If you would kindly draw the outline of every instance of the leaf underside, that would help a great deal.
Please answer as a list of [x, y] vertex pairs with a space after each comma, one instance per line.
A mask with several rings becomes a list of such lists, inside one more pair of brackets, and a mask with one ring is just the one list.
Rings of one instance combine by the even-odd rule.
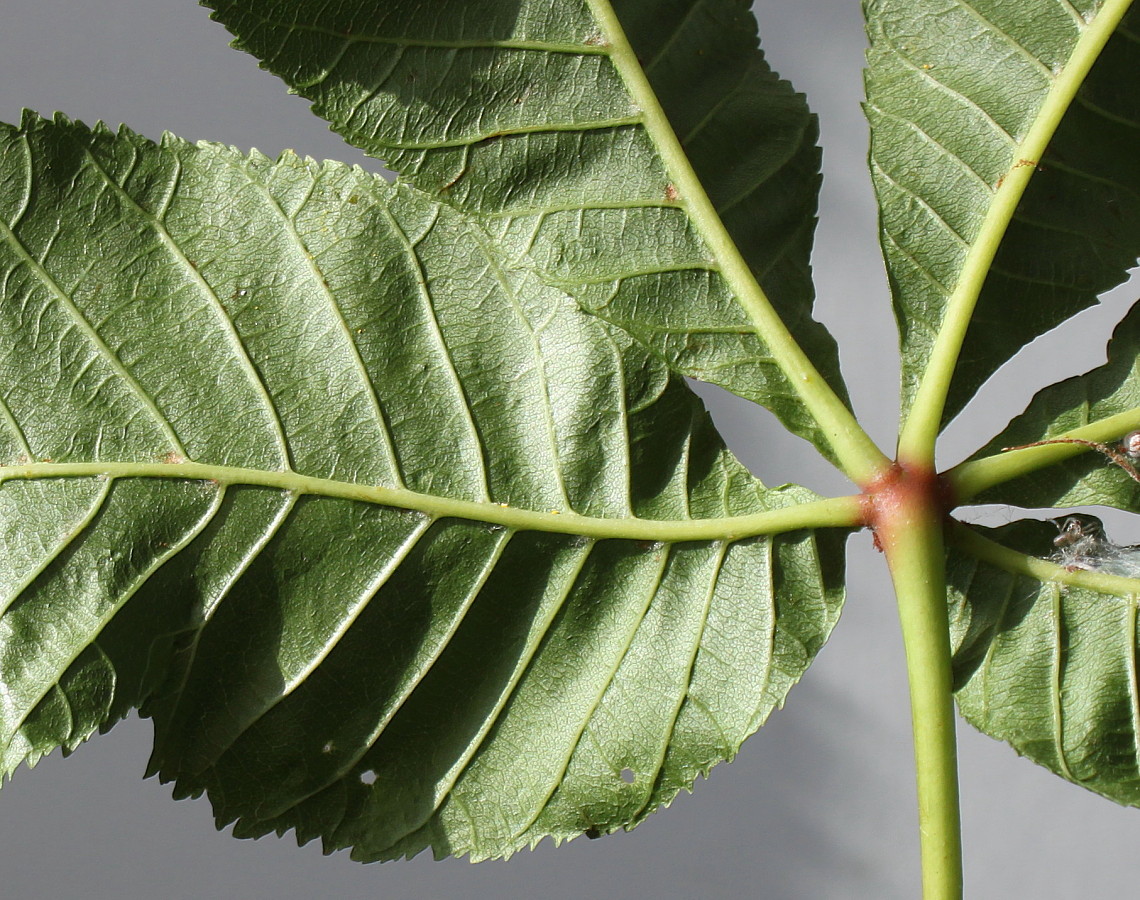
[[950, 387], [943, 422], [957, 414], [992, 373], [1027, 343], [1094, 303], [1099, 294], [1123, 281], [1140, 253], [1140, 162], [1134, 149], [1140, 103], [1132, 87], [1140, 77], [1140, 10], [1129, 12], [1101, 54], [1040, 160], [1022, 160], [1018, 150], [1099, 4], [1093, 0], [1046, 2], [1039, 0], [975, 0], [948, 6], [938, 0], [871, 0], [866, 5], [870, 38], [867, 112], [872, 132], [871, 168], [880, 207], [880, 228], [902, 348], [904, 417], [923, 374], [947, 305], [1001, 182], [1013, 167], [1038, 164], [981, 289]]
[[[1064, 778], [1123, 804], [1140, 806], [1140, 668], [1138, 664], [1138, 596], [1114, 596], [1085, 588], [1045, 581], [1008, 570], [952, 549], [946, 566], [950, 592], [955, 688], [960, 711], [978, 730], [1009, 743], [1018, 752]], [[1001, 544], [1032, 556], [1048, 556], [1057, 530], [1047, 522], [1020, 522], [999, 530], [977, 529]]]
[[[1001, 449], [1049, 439], [1103, 419], [1140, 408], [1140, 305], [1135, 305], [1118, 325], [1109, 344], [1107, 362], [1094, 370], [1047, 387], [1036, 394], [1025, 411], [1009, 423], [1005, 429], [974, 457], [979, 458], [999, 453]], [[1090, 505], [1104, 505], [1130, 511], [1140, 510], [1140, 485], [1121, 468], [1097, 452], [1088, 452], [991, 488], [975, 498], [975, 502], [1006, 504], [1027, 507], [1060, 507]]]
[[[20, 128], [0, 129], [0, 273], [4, 287], [0, 368], [0, 773], [77, 744], [140, 705], [156, 726], [153, 769], [183, 796], [208, 791], [219, 820], [246, 836], [288, 830], [370, 861], [419, 852], [501, 856], [551, 835], [556, 839], [632, 826], [737, 748], [785, 697], [833, 626], [841, 600], [842, 534], [836, 531], [697, 541], [620, 540], [502, 526], [503, 509], [530, 509], [552, 521], [686, 520], [752, 513], [812, 499], [803, 488], [766, 489], [729, 455], [684, 381], [635, 341], [538, 278], [480, 223], [416, 190], [334, 163], [243, 156], [227, 149], [28, 117]], [[407, 490], [414, 499], [402, 508], [323, 496], [313, 480]], [[142, 477], [130, 469], [188, 461], [211, 467], [214, 478]], [[434, 511], [440, 498], [470, 502], [488, 515], [457, 519]], [[243, 471], [295, 478], [296, 489], [259, 487]], [[115, 466], [121, 478], [75, 474], [84, 464]]]
[[[1029, 0], [867, 0], [869, 39], [866, 109], [872, 132], [871, 169], [880, 208], [880, 230], [902, 346], [904, 420], [971, 251], [1000, 225], [985, 221], [1004, 179], [1020, 165], [1037, 168], [1006, 230], [979, 294], [948, 391], [943, 424], [958, 413], [990, 375], [1027, 343], [1095, 302], [1098, 294], [1122, 281], [1140, 253], [1140, 165], [1135, 151], [1140, 105], [1132, 88], [1140, 78], [1136, 10], [1128, 14], [1100, 54], [1040, 160], [1023, 159], [1022, 142], [1035, 124], [1100, 3]], [[1124, 804], [1140, 804], [1140, 692], [1137, 688], [1137, 599], [1050, 580], [1048, 566], [1009, 568], [952, 544], [947, 563], [956, 691], [960, 710], [973, 725], [1061, 776]], [[1106, 366], [1042, 390], [1026, 410], [974, 458], [1051, 437], [1140, 406], [1136, 367], [1140, 336], [1140, 310], [1133, 309], [1114, 334]], [[1096, 453], [1088, 453], [993, 488], [972, 500], [1035, 507], [1101, 504], [1136, 510], [1140, 491], [1126, 473]], [[1003, 547], [1032, 557], [1051, 557], [1056, 529], [1049, 523], [1026, 522], [984, 533]]]
[[[184, 796], [209, 793], [218, 821], [242, 836], [289, 832], [371, 861], [415, 854], [503, 856], [535, 843], [632, 827], [737, 749], [782, 701], [831, 631], [842, 601], [842, 531], [659, 541], [652, 524], [747, 515], [815, 499], [801, 487], [766, 489], [728, 453], [681, 376], [694, 376], [761, 403], [826, 452], [826, 442], [734, 296], [658, 149], [662, 122], [637, 107], [585, 2], [441, 0], [437, 4], [214, 0], [215, 17], [349, 141], [402, 173], [398, 186], [341, 165], [263, 156], [32, 117], [0, 134], [0, 638], [0, 776], [61, 746], [66, 752], [139, 706], [156, 724], [152, 769]], [[868, 108], [882, 235], [903, 349], [905, 414], [967, 252], [1096, 2], [869, 0]], [[811, 316], [810, 253], [819, 176], [816, 122], [802, 98], [767, 68], [743, 0], [619, 0], [613, 5], [707, 194], [777, 311], [842, 398], [835, 342]], [[967, 720], [1059, 774], [1122, 803], [1140, 804], [1137, 600], [1036, 579], [953, 549], [948, 560], [957, 698]], [[1140, 250], [1140, 169], [1135, 152], [1140, 13], [1128, 15], [1053, 139], [999, 248], [949, 388], [948, 420], [1003, 361], [1120, 281]], [[1105, 367], [1044, 390], [987, 450], [1038, 440], [1140, 405], [1135, 370], [1140, 312], [1119, 326]], [[1140, 487], [1088, 454], [978, 498], [1027, 505], [1098, 503], [1136, 509]], [[1028, 556], [1048, 556], [1052, 527], [1023, 523], [991, 536]], [[365, 502], [321, 492], [320, 484], [401, 490], [407, 503]], [[642, 537], [587, 536], [578, 523], [646, 522]], [[503, 523], [510, 508], [542, 515], [544, 531]], [[180, 476], [186, 461], [210, 467], [212, 479]], [[444, 500], [472, 504], [464, 518], [441, 512]], [[291, 487], [265, 487], [256, 474], [284, 475]], [[115, 477], [74, 468], [107, 464]]]
[[[480, 221], [508, 248], [513, 262], [574, 297], [583, 308], [623, 329], [680, 373], [714, 384], [768, 407], [790, 428], [829, 454], [828, 444], [736, 300], [679, 195], [654, 143], [657, 124], [634, 104], [596, 21], [582, 0], [523, 0], [513, 3], [448, 0], [390, 5], [380, 14], [372, 0], [316, 5], [296, 0], [208, 1], [215, 15], [236, 37], [234, 45], [251, 53], [312, 105], [348, 142], [377, 157], [412, 184]], [[756, 22], [744, 0], [622, 0], [613, 6], [702, 185], [758, 280], [791, 331], [838, 394], [844, 397], [835, 341], [811, 316], [813, 296], [809, 263], [819, 182], [818, 126], [804, 99], [771, 71], [757, 45]]]

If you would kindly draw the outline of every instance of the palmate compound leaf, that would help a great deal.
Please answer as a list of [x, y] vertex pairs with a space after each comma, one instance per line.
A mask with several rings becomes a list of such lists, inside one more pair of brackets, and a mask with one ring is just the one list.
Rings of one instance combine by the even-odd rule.
[[1022, 143], [1049, 111], [1050, 99], [1102, 3], [1089, 0], [870, 0], [866, 4], [870, 39], [866, 108], [872, 131], [871, 168], [880, 207], [880, 227], [902, 347], [904, 412], [912, 401], [951, 296], [980, 240], [994, 230], [986, 218], [1008, 173], [1020, 167], [1039, 164], [1006, 231], [980, 293], [950, 386], [944, 422], [957, 413], [986, 379], [1025, 344], [1095, 302], [1098, 294], [1123, 281], [1140, 252], [1140, 159], [1135, 150], [1140, 111], [1140, 7], [1128, 12], [1100, 55], [1039, 160], [1026, 160]]
[[677, 162], [664, 159], [657, 138], [670, 126], [738, 250], [787, 326], [832, 388], [845, 399], [835, 341], [811, 316], [813, 296], [809, 263], [819, 182], [818, 127], [803, 98], [771, 71], [758, 47], [756, 23], [745, 0], [620, 0], [612, 4], [668, 120], [658, 120], [632, 96], [598, 13], [611, 5], [583, 0], [389, 0], [316, 4], [301, 0], [205, 0], [237, 41], [299, 94], [348, 141], [380, 159], [411, 183], [485, 222], [522, 265], [524, 256], [543, 280], [573, 295], [584, 308], [621, 327], [683, 374], [718, 385], [770, 408], [787, 426], [831, 455], [828, 445], [736, 297], [688, 197], [678, 190]]
[[[372, 861], [416, 852], [502, 856], [542, 838], [608, 832], [637, 822], [738, 746], [782, 700], [825, 639], [839, 611], [843, 532], [795, 531], [785, 509], [813, 498], [802, 488], [765, 489], [726, 452], [699, 403], [679, 378], [625, 335], [502, 257], [494, 239], [447, 204], [339, 164], [268, 158], [167, 138], [161, 143], [28, 115], [21, 128], [0, 131], [0, 268], [4, 285], [0, 393], [0, 772], [78, 743], [140, 704], [157, 725], [153, 768], [181, 794], [209, 793], [218, 817], [244, 836], [287, 830]], [[745, 524], [780, 516], [784, 533], [743, 539]]]
[[1140, 805], [1140, 628], [1140, 580], [1067, 570], [1048, 561], [1057, 531], [1050, 523], [1025, 521], [998, 530], [978, 529], [966, 535], [959, 531], [947, 561], [956, 695], [962, 715], [982, 732], [1011, 744], [1015, 750], [1059, 775], [1122, 804]]

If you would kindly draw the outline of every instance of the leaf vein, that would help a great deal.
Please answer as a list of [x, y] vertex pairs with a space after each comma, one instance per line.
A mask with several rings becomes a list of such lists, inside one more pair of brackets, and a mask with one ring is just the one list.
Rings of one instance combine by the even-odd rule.
[[516, 839], [532, 827], [557, 791], [561, 789], [567, 774], [584, 736], [588, 734], [590, 723], [607, 694], [612, 687], [619, 671], [629, 652], [644, 621], [649, 609], [663, 582], [667, 566], [672, 556], [673, 544], [665, 544], [659, 552], [660, 564], [647, 592], [636, 622], [626, 636], [624, 646], [612, 665], [608, 674], [582, 719], [575, 736], [568, 742], [569, 750], [563, 756], [559, 773], [553, 778], [545, 795], [527, 822], [511, 836]]
[[[558, 598], [552, 602], [545, 618], [534, 631], [528, 644], [517, 663], [509, 681], [486, 721], [447, 776], [438, 783], [433, 811], [412, 828], [418, 827], [429, 820], [449, 799], [462, 805], [462, 799], [454, 794], [454, 789], [477, 756], [488, 736], [493, 732], [519, 686], [528, 674], [553, 623], [577, 582], [595, 546], [594, 540], [584, 546], [574, 567], [568, 574]], [[472, 820], [472, 832], [476, 828]]]
[[[226, 489], [220, 486], [215, 492], [213, 500], [196, 523], [184, 533], [182, 537], [154, 559], [149, 567], [111, 604], [92, 633], [91, 643], [96, 642], [99, 635], [106, 626], [165, 563], [177, 556], [209, 523], [217, 513]], [[85, 642], [58, 668], [53, 681], [27, 708], [21, 715], [13, 730], [13, 736], [21, 729], [29, 716], [43, 699], [52, 686], [58, 685], [59, 681], [87, 646]]]
[[1010, 34], [1000, 28], [978, 10], [976, 6], [966, 0], [953, 0], [961, 7], [974, 17], [985, 29], [1001, 38], [1007, 45], [1040, 71], [1050, 83], [1055, 76], [1049, 67]]
[[135, 378], [51, 275], [42, 263], [33, 258], [18, 236], [4, 222], [0, 222], [0, 235], [13, 249], [68, 315], [73, 325], [82, 333], [89, 343], [136, 396], [141, 406], [149, 413], [172, 448], [180, 457], [188, 454], [169, 421], [150, 395]]
[[[325, 275], [317, 263], [307, 244], [296, 228], [295, 215], [286, 214], [279, 202], [266, 185], [253, 178], [245, 168], [233, 166], [262, 196], [279, 218], [291, 240], [300, 251], [306, 262], [312, 281], [332, 314], [336, 328], [342, 339], [362, 389], [367, 396], [371, 415], [398, 487], [402, 487], [396, 455], [381, 406], [375, 384], [365, 365], [342, 310], [334, 295]], [[304, 198], [298, 206], [298, 211], [306, 205], [319, 180], [319, 174], [313, 178]]]
[[1138, 604], [1136, 595], [1128, 596], [1127, 607], [1128, 627], [1125, 635], [1127, 646], [1125, 656], [1127, 668], [1127, 679], [1130, 703], [1134, 760], [1138, 771], [1140, 771], [1140, 674], [1138, 674], [1137, 643], [1140, 638], [1138, 631]]
[[929, 133], [912, 120], [878, 107], [873, 107], [876, 113], [896, 122], [904, 128], [912, 130], [921, 140], [935, 149], [938, 153], [956, 164], [982, 186], [988, 194], [992, 194], [994, 190], [993, 185], [961, 157], [951, 151]]
[[669, 724], [665, 731], [666, 736], [661, 745], [653, 775], [649, 782], [652, 787], [646, 794], [645, 801], [630, 818], [635, 820], [644, 813], [646, 808], [654, 797], [654, 791], [663, 773], [665, 763], [680, 717], [692, 690], [693, 679], [696, 663], [707, 628], [713, 602], [726, 556], [731, 542], [720, 542], [708, 588], [705, 594], [702, 613], [687, 660], [685, 686], [678, 694]]
[[[304, 795], [292, 799], [286, 807], [272, 813], [274, 817], [298, 806], [307, 799], [326, 789], [353, 770], [374, 746], [426, 677], [449, 645], [498, 564], [515, 531], [504, 531], [478, 573], [473, 579], [446, 632], [423, 660], [414, 674], [404, 682], [400, 695], [395, 697], [368, 737], [364, 739], [360, 748], [344, 762], [319, 786]], [[411, 834], [432, 816], [438, 807], [437, 801], [431, 811], [416, 822], [405, 825], [404, 830], [392, 843], [396, 843]]]
[[585, 120], [576, 122], [540, 122], [532, 124], [501, 128], [459, 138], [414, 142], [398, 142], [384, 141], [384, 146], [396, 150], [410, 151], [449, 148], [468, 147], [500, 138], [523, 135], [553, 133], [576, 133], [583, 132], [621, 129], [644, 125], [643, 116], [637, 115], [602, 119]]
[[562, 469], [560, 450], [545, 359], [536, 331], [519, 302], [514, 287], [510, 283], [491, 247], [487, 245], [486, 232], [480, 227], [471, 222], [470, 232], [482, 249], [493, 276], [504, 294], [509, 300], [519, 322], [527, 333], [531, 345], [536, 374], [538, 378], [542, 409], [550, 447], [552, 465], [561, 501], [567, 509], [572, 509]]
[[896, 180], [876, 161], [872, 161], [872, 170], [900, 192], [910, 197], [916, 206], [927, 211], [931, 219], [957, 243], [964, 249], [969, 249], [970, 243], [952, 227], [946, 221], [922, 196], [912, 189], [907, 187]]
[[[269, 412], [281, 464], [286, 468], [291, 468], [291, 457], [280, 419], [267, 387], [253, 362], [243, 341], [216, 292], [191, 262], [178, 243], [166, 228], [164, 220], [182, 177], [183, 162], [175, 156], [173, 173], [159, 213], [153, 214], [144, 209], [124, 187], [116, 182], [90, 151], [85, 148], [85, 155], [93, 168], [107, 186], [149, 223], [168, 253], [206, 300], [229, 343], [236, 353], [247, 379]], [[183, 449], [179, 455], [188, 455]]]
[[[300, 496], [294, 491], [282, 491], [285, 501], [257, 539], [249, 545], [248, 551], [231, 573], [229, 577], [203, 611], [202, 620], [195, 632], [189, 651], [189, 656], [171, 707], [165, 717], [166, 721], [174, 722], [185, 697], [185, 689], [192, 679], [202, 635], [216, 612], [243, 575], [271, 542], [290, 515]], [[156, 734], [156, 756], [158, 751]]]
[[[488, 453], [471, 411], [471, 402], [439, 322], [424, 268], [415, 244], [388, 208], [384, 205], [382, 212], [398, 239], [403, 245], [413, 273], [431, 336], [445, 365], [446, 373], [459, 400], [457, 406], [469, 435], [476, 462], [479, 484], [480, 498], [485, 501], [491, 500], [488, 472]], [[430, 232], [439, 217], [438, 207], [433, 214], [432, 220], [424, 230], [425, 235]]]
[[671, 34], [663, 42], [649, 62], [643, 65], [643, 71], [648, 75], [666, 56], [673, 48], [683, 32], [695, 17], [698, 10], [705, 4], [706, 0], [692, 0], [689, 8]]
[[604, 45], [524, 40], [440, 40], [389, 38], [378, 35], [356, 34], [346, 34], [345, 31], [297, 21], [287, 22], [264, 16], [247, 9], [245, 14], [260, 21], [264, 25], [281, 28], [289, 32], [306, 32], [341, 38], [350, 44], [356, 43], [390, 45], [401, 47], [414, 47], [456, 49], [493, 49], [524, 50], [581, 55], [605, 55], [608, 51]]
[[251, 718], [246, 721], [220, 745], [214, 749], [211, 766], [216, 766], [233, 748], [244, 735], [289, 697], [328, 656], [381, 589], [402, 564], [435, 521], [425, 516], [405, 537], [402, 543], [353, 601], [351, 611], [326, 638], [319, 652], [313, 655], [295, 674], [282, 684], [280, 691]]
[[1062, 689], [1064, 649], [1062, 645], [1063, 633], [1063, 604], [1061, 598], [1062, 591], [1060, 585], [1049, 585], [1052, 596], [1052, 622], [1054, 627], [1053, 642], [1054, 651], [1051, 670], [1050, 698], [1054, 725], [1053, 730], [1054, 742], [1061, 774], [1070, 781], [1078, 782], [1068, 765], [1066, 751], [1064, 745], [1064, 727], [1062, 701], [1061, 697]]
[[[917, 76], [930, 87], [962, 105], [971, 109], [985, 122], [989, 123], [996, 134], [1004, 139], [1012, 149], [1018, 145], [1016, 138], [1005, 128], [984, 108], [970, 97], [952, 88], [940, 81], [932, 74], [933, 70], [924, 69], [906, 56], [904, 48], [897, 45], [885, 34], [880, 34], [878, 38], [893, 52], [893, 59], [899, 62]], [[871, 106], [878, 111], [881, 107]]]

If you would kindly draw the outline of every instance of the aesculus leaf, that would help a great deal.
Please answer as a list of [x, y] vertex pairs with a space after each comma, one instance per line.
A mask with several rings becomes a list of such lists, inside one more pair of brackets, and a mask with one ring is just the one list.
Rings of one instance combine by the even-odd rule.
[[[236, 37], [234, 44], [258, 57], [350, 142], [382, 160], [403, 179], [485, 223], [521, 265], [529, 264], [544, 281], [572, 294], [585, 309], [626, 330], [678, 372], [718, 385], [768, 407], [792, 429], [830, 454], [830, 447], [772, 352], [769, 339], [740, 301], [741, 285], [726, 274], [727, 256], [741, 256], [792, 334], [836, 393], [845, 400], [834, 339], [811, 316], [813, 297], [809, 263], [819, 182], [818, 127], [803, 98], [771, 71], [758, 47], [755, 18], [744, 0], [667, 0], [660, 2], [558, 0], [395, 2], [378, 14], [373, 0], [318, 5], [300, 0], [207, 0], [215, 15]], [[636, 61], [619, 59], [606, 15], [614, 15], [638, 55]], [[709, 235], [722, 221], [736, 246], [717, 252]], [[706, 217], [685, 186], [686, 171], [711, 203]], [[653, 98], [637, 97], [628, 81], [646, 76]], [[676, 134], [684, 158], [671, 157], [663, 146]]]
[[[1127, 12], [1102, 50], [1096, 46], [1098, 19], [1119, 16], [1122, 4], [1083, 0], [975, 0], [948, 5], [934, 0], [869, 0], [866, 5], [870, 38], [866, 109], [872, 132], [871, 169], [880, 208], [880, 230], [901, 337], [904, 415], [924, 375], [951, 299], [976, 299], [949, 387], [942, 421], [948, 421], [969, 401], [980, 384], [1024, 345], [1095, 302], [1099, 294], [1122, 281], [1140, 253], [1140, 168], [1135, 150], [1140, 104], [1132, 87], [1140, 76], [1140, 11]], [[1032, 173], [1023, 194], [1016, 183]], [[1092, 63], [1086, 78], [1072, 75]], [[1080, 85], [1070, 102], [1066, 92]]]
[[840, 608], [843, 531], [798, 531], [810, 493], [795, 487], [767, 490], [729, 455], [685, 383], [642, 347], [522, 266], [479, 224], [419, 191], [346, 167], [142, 137], [32, 116], [0, 132], [0, 269], [4, 291], [0, 399], [0, 773], [78, 743], [140, 704], [157, 725], [153, 768], [181, 794], [209, 793], [218, 817], [242, 836], [289, 830], [370, 861], [419, 852], [500, 856], [541, 840], [629, 828], [738, 747], [784, 697], [826, 638]]
[[1051, 523], [1026, 521], [994, 530], [959, 531], [948, 559], [955, 686], [959, 709], [967, 720], [984, 733], [1009, 743], [1016, 751], [1066, 779], [1123, 804], [1140, 805], [1140, 692], [1138, 678], [1140, 580], [1082, 571], [1069, 571], [1049, 560], [1057, 530]]
[[[1089, 425], [1102, 425], [1113, 433], [1098, 435], [1100, 444], [1112, 445], [1126, 433], [1140, 426], [1140, 305], [1135, 305], [1117, 327], [1108, 346], [1108, 362], [1090, 372], [1061, 381], [1038, 392], [1024, 412], [1011, 421], [1000, 434], [972, 458], [989, 459], [1009, 448], [1086, 433]], [[976, 496], [978, 502], [1010, 504], [1031, 508], [1100, 505], [1135, 511], [1140, 509], [1140, 485], [1125, 468], [1096, 450], [1077, 444], [1058, 444], [1053, 446], [1060, 461], [999, 484]]]

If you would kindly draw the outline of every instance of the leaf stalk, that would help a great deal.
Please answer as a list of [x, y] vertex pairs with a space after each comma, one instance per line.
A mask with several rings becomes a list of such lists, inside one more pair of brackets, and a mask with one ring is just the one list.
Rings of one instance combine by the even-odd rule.
[[995, 486], [1087, 451], [1087, 445], [1067, 441], [1107, 442], [1118, 439], [1130, 431], [1140, 428], [1140, 409], [1134, 409], [1064, 433], [1048, 436], [1057, 443], [1042, 443], [1035, 446], [1027, 446], [983, 458], [963, 462], [949, 470], [945, 476], [959, 502], [964, 502]]
[[960, 900], [962, 893], [961, 845], [955, 723], [952, 694], [951, 652], [945, 590], [943, 529], [944, 521], [944, 487], [937, 476], [900, 467], [894, 479], [871, 494], [877, 540], [884, 550], [896, 590], [898, 609], [908, 669], [918, 797], [923, 893], [924, 900]]
[[1013, 550], [983, 536], [964, 524], [955, 523], [946, 536], [948, 543], [977, 558], [1005, 571], [1041, 582], [1050, 582], [1125, 599], [1140, 597], [1140, 585], [1136, 579], [1082, 569], [1070, 570], [1047, 559], [1032, 556]]

